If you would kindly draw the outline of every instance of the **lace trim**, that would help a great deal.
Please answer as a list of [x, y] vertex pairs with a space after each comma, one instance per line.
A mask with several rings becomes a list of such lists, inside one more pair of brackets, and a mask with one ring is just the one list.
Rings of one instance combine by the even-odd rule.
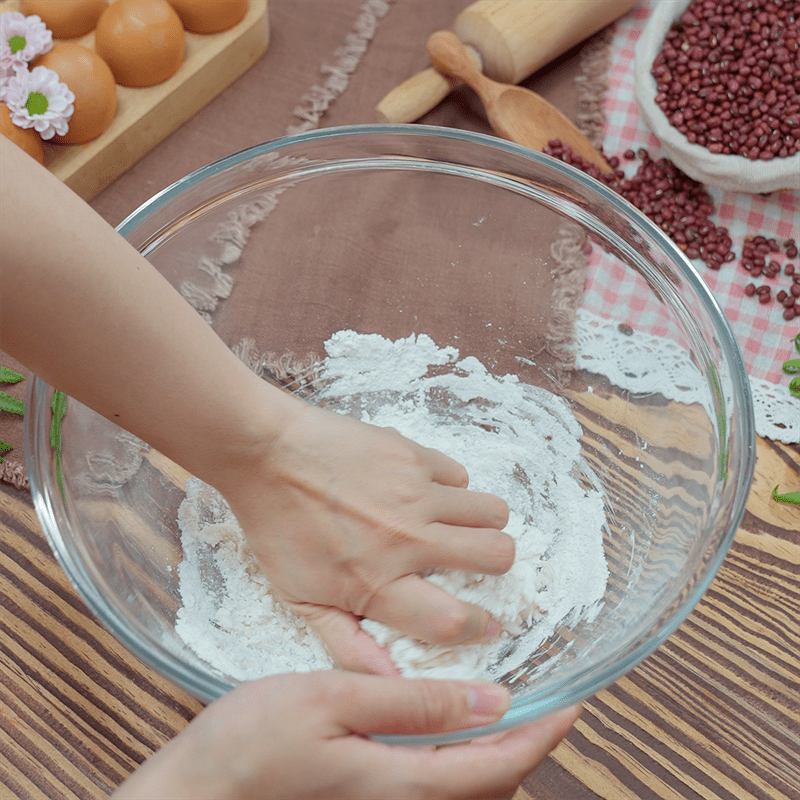
[[[603, 318], [581, 308], [576, 317], [576, 368], [604, 376], [616, 386], [637, 394], [658, 393], [671, 400], [688, 404], [699, 403], [712, 415], [706, 381], [686, 350], [668, 338], [650, 335], [618, 325], [617, 321]], [[793, 397], [786, 386], [775, 385], [762, 380], [749, 378], [754, 405], [756, 433], [760, 436], [788, 444], [800, 443], [800, 401]], [[719, 375], [721, 389], [728, 403], [732, 394], [730, 376]]]
[[754, 407], [756, 432], [761, 436], [787, 444], [800, 444], [800, 399], [795, 398], [788, 389], [788, 385], [778, 385], [759, 379], [749, 378]]
[[84, 468], [78, 471], [77, 480], [81, 490], [87, 494], [115, 496], [118, 490], [137, 473], [143, 460], [150, 449], [149, 445], [127, 431], [112, 430], [105, 425], [97, 431], [104, 441], [103, 445], [85, 456]]
[[[208, 240], [215, 254], [203, 256], [195, 266], [195, 277], [182, 283], [179, 288], [184, 298], [210, 323], [214, 312], [220, 301], [229, 297], [233, 288], [233, 278], [222, 269], [237, 263], [254, 226], [268, 217], [277, 205], [279, 196], [291, 186], [291, 182], [280, 188], [271, 190], [230, 212]], [[266, 165], [272, 168], [289, 168], [308, 163], [308, 159], [300, 157], [282, 156], [276, 153], [266, 153], [249, 165], [249, 169], [256, 170]]]

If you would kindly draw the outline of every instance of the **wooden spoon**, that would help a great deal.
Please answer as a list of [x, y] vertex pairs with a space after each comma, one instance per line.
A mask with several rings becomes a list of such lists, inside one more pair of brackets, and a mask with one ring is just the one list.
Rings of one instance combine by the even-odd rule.
[[482, 101], [492, 128], [502, 138], [542, 151], [551, 140], [559, 140], [570, 147], [573, 152], [595, 165], [605, 174], [614, 171], [601, 154], [570, 120], [541, 96], [526, 88], [494, 81], [475, 68], [469, 59], [465, 46], [454, 33], [447, 31], [435, 32], [428, 40], [427, 49], [432, 62], [438, 70], [449, 77], [461, 80], [476, 92]]

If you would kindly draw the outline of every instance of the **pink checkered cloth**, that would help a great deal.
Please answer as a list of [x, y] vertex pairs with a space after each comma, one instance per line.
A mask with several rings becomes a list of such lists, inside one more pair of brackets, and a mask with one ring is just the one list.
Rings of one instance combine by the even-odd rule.
[[[727, 316], [743, 354], [749, 377], [787, 387], [789, 379], [782, 371], [782, 362], [798, 356], [791, 341], [800, 331], [800, 316], [788, 323], [782, 317], [783, 307], [774, 300], [766, 306], [745, 295], [744, 288], [751, 278], [739, 264], [744, 237], [761, 235], [781, 242], [792, 237], [800, 242], [800, 192], [784, 192], [766, 196], [709, 189], [716, 206], [715, 223], [729, 230], [737, 258], [716, 271], [707, 268], [702, 261], [693, 262]], [[609, 86], [605, 100], [606, 124], [604, 148], [607, 155], [621, 154], [628, 149], [646, 148], [654, 160], [663, 156], [659, 142], [640, 119], [634, 95], [634, 47], [654, 0], [642, 0], [636, 9], [617, 23], [613, 37]], [[602, 307], [609, 291], [633, 292], [633, 287], [625, 287], [613, 272], [604, 276], [603, 286], [598, 285], [596, 272], [589, 288], [599, 311], [606, 315], [609, 309]], [[646, 303], [640, 306], [641, 320], [630, 319], [630, 306], [625, 321], [635, 326], [635, 322], [657, 322]], [[753, 282], [770, 284], [774, 292], [789, 285], [786, 276], [773, 281], [763, 276]], [[800, 257], [792, 260], [800, 272]], [[782, 264], [788, 261], [783, 254], [778, 259]], [[650, 332], [658, 335], [659, 331], [651, 328]]]

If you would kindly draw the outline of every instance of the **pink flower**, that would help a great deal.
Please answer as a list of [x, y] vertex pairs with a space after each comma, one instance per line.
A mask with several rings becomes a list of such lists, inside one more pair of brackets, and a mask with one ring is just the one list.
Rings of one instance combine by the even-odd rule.
[[37, 56], [50, 51], [53, 45], [52, 35], [38, 15], [25, 16], [18, 12], [7, 12], [0, 15], [0, 70], [6, 71], [10, 68], [14, 68], [25, 64]]
[[74, 111], [74, 95], [65, 84], [60, 82], [57, 73], [43, 66], [37, 66], [31, 71], [25, 66], [16, 70], [15, 74], [7, 82], [4, 100], [11, 114], [11, 119], [14, 124], [22, 128], [34, 128], [45, 141], [57, 134], [63, 136], [68, 130], [68, 122]]

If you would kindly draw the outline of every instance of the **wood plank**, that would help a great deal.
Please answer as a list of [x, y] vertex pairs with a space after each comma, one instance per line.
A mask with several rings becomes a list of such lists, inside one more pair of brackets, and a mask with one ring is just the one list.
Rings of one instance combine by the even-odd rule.
[[[704, 598], [671, 638], [637, 668], [587, 702], [584, 714], [551, 759], [566, 775], [572, 775], [596, 797], [612, 800], [673, 800], [796, 800], [800, 795], [800, 591], [800, 508], [773, 502], [770, 491], [779, 476], [789, 490], [795, 486], [800, 475], [800, 447], [759, 439], [757, 471], [744, 519], [729, 554]], [[529, 799], [540, 797], [537, 772], [522, 784]]]
[[84, 605], [57, 564], [34, 516], [29, 495], [4, 486], [0, 499], [0, 724], [3, 746], [0, 761], [0, 797], [103, 798], [142, 761], [184, 727], [202, 705], [137, 660], [104, 629]]
[[[758, 440], [758, 477], [733, 547], [706, 595], [676, 633], [642, 664], [588, 702], [583, 717], [543, 766], [526, 778], [512, 800], [604, 799], [611, 800], [794, 800], [800, 797], [800, 588], [800, 509], [771, 501], [771, 488], [778, 476], [787, 483], [800, 473], [800, 448]], [[180, 731], [200, 708], [199, 703], [136, 660], [99, 625], [77, 596], [50, 553], [26, 493], [5, 486], [0, 493], [0, 681], [0, 797], [102, 798], [163, 742]]]

